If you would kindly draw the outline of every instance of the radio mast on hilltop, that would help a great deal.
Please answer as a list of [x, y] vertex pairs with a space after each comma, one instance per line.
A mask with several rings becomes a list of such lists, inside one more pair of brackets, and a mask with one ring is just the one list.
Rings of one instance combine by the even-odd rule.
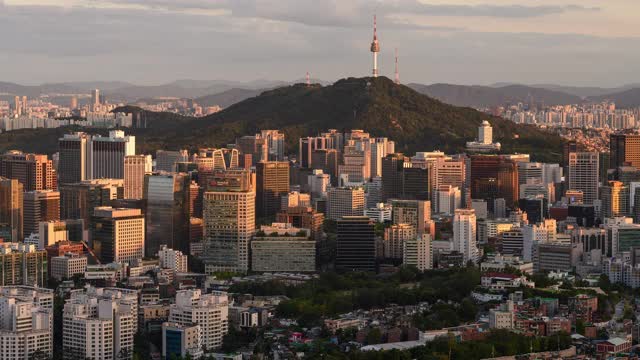
[[399, 72], [398, 61], [398, 48], [395, 48], [395, 80], [394, 80], [396, 84], [400, 84]]

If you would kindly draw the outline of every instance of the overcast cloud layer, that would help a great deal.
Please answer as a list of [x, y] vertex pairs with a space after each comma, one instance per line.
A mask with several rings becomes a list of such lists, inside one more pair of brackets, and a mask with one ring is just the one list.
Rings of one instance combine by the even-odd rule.
[[371, 16], [377, 12], [381, 46], [380, 63], [382, 75], [393, 76], [393, 50], [399, 47], [402, 82], [480, 84], [504, 81], [531, 83], [553, 83], [608, 86], [639, 82], [640, 30], [634, 17], [640, 10], [640, 2], [636, 0], [434, 0], [430, 1], [404, 0], [377, 1], [371, 0], [51, 0], [0, 0], [0, 32], [3, 36], [0, 51], [0, 80], [29, 84], [48, 82], [94, 80], [120, 80], [143, 84], [162, 83], [181, 78], [247, 80], [259, 78], [289, 80], [302, 78], [308, 70], [314, 78], [333, 80], [348, 76], [364, 76], [370, 73]]

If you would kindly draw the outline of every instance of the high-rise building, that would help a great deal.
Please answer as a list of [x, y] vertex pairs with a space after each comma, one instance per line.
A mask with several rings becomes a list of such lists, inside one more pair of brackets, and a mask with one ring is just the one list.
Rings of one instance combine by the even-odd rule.
[[234, 177], [229, 177], [223, 181], [218, 181], [208, 184], [203, 200], [204, 242], [205, 250], [205, 272], [210, 273], [218, 271], [249, 271], [249, 251], [250, 241], [255, 232], [255, 209], [256, 199], [255, 188], [249, 172], [245, 170], [234, 171]]
[[386, 228], [384, 234], [384, 258], [400, 260], [403, 259], [403, 255], [404, 243], [417, 238], [416, 230], [415, 227], [410, 224], [395, 224]]
[[541, 196], [529, 196], [518, 201], [519, 208], [526, 213], [529, 223], [534, 224], [541, 222], [548, 217], [548, 200]]
[[517, 162], [505, 156], [495, 155], [473, 155], [471, 158], [471, 194], [473, 199], [483, 199], [487, 200], [488, 204], [492, 204], [494, 199], [499, 198], [504, 198], [508, 207], [514, 207], [519, 195]]
[[45, 190], [54, 190], [56, 182], [52, 161], [48, 159], [47, 155], [27, 154], [17, 151], [11, 151], [0, 156], [0, 176], [12, 179], [17, 179], [24, 187], [24, 191]]
[[23, 208], [24, 214], [24, 234], [35, 234], [39, 232], [39, 223], [42, 222], [60, 220], [60, 192], [49, 190], [42, 190], [40, 191], [32, 191], [24, 193], [24, 204]]
[[68, 360], [88, 358], [98, 360], [131, 359], [133, 352], [134, 338], [137, 328], [138, 297], [136, 290], [112, 288], [90, 288], [72, 291], [70, 297], [65, 303], [63, 313], [63, 358]]
[[382, 181], [383, 189], [382, 187], [383, 201], [390, 199], [396, 199], [401, 198], [403, 186], [403, 172], [405, 165], [409, 163], [409, 159], [402, 154], [398, 153], [388, 155], [382, 159]]
[[459, 188], [448, 185], [441, 185], [437, 190], [437, 195], [436, 212], [448, 215], [454, 214], [455, 210], [461, 207], [461, 193]]
[[110, 207], [99, 207], [94, 210], [91, 222], [91, 230], [93, 250], [96, 254], [102, 263], [123, 262], [130, 263], [135, 260], [142, 259], [145, 255], [145, 218], [140, 209], [117, 209]]
[[189, 154], [187, 150], [172, 151], [162, 150], [156, 150], [156, 168], [155, 170], [159, 172], [163, 171], [168, 172], [176, 172], [176, 164], [180, 162], [187, 162], [189, 158]]
[[543, 165], [545, 165], [541, 163], [525, 162], [518, 162], [518, 178], [520, 186], [524, 184], [534, 184], [543, 183]]
[[361, 216], [364, 214], [365, 204], [365, 196], [364, 189], [360, 188], [352, 188], [342, 187], [340, 188], [331, 188], [328, 193], [328, 207], [327, 218], [333, 220], [337, 220], [345, 216]]
[[600, 187], [600, 198], [602, 202], [601, 207], [601, 218], [607, 218], [622, 217], [630, 215], [629, 194], [629, 187], [620, 181], [609, 181], [607, 185]]
[[110, 206], [112, 200], [118, 199], [122, 199], [124, 195], [124, 183], [122, 179], [97, 179], [93, 180], [87, 180], [77, 183], [61, 185], [59, 188], [60, 196], [60, 215], [61, 219], [83, 219], [85, 224], [89, 224], [94, 208], [102, 206]]
[[349, 183], [361, 183], [366, 182], [371, 178], [370, 171], [370, 149], [368, 148], [360, 147], [354, 144], [354, 145], [345, 146], [343, 153], [343, 163], [337, 167], [339, 176], [347, 175]]
[[278, 130], [263, 130], [259, 133], [260, 138], [264, 139], [267, 146], [268, 157], [267, 161], [284, 161], [285, 147], [285, 135]]
[[86, 180], [90, 178], [91, 169], [90, 152], [91, 136], [81, 132], [70, 134], [66, 134], [58, 140], [59, 157], [57, 169], [58, 179], [58, 184], [64, 184], [75, 183]]
[[48, 278], [47, 268], [47, 253], [43, 250], [37, 250], [35, 246], [22, 243], [12, 242], [0, 243], [0, 274], [0, 286], [19, 285], [46, 287]]
[[14, 286], [0, 288], [0, 337], [1, 348], [0, 353], [0, 359], [7, 360], [14, 360], [33, 359], [36, 353], [51, 354], [53, 350], [53, 290], [32, 287]]
[[91, 140], [90, 151], [91, 170], [90, 179], [101, 179], [105, 178], [120, 179], [124, 179], [124, 160], [127, 155], [135, 155], [135, 136], [125, 136], [124, 131], [118, 130], [111, 130], [108, 137], [97, 136], [93, 136]]
[[239, 168], [239, 152], [237, 149], [217, 148], [201, 148], [193, 158], [199, 172], [210, 172], [216, 170], [224, 170]]
[[261, 217], [267, 217], [275, 215], [280, 209], [281, 197], [289, 192], [289, 162], [283, 162], [269, 161], [256, 163], [256, 216]]
[[598, 178], [599, 162], [598, 153], [594, 152], [573, 152], [569, 154], [568, 173], [569, 179], [568, 184], [568, 188], [572, 190], [579, 190], [583, 192], [584, 204], [593, 204], [593, 201], [598, 199], [598, 190], [599, 176]]
[[124, 160], [124, 199], [142, 199], [144, 192], [144, 178], [145, 178], [147, 163], [147, 157], [144, 155], [127, 155]]
[[316, 211], [310, 207], [294, 207], [292, 208], [284, 209], [276, 215], [276, 221], [279, 223], [288, 223], [295, 227], [300, 228], [309, 229], [311, 232], [311, 237], [318, 242], [323, 238], [323, 233], [322, 228], [324, 220], [324, 214]]
[[94, 110], [101, 104], [100, 94], [100, 90], [98, 89], [93, 89], [91, 92], [91, 105]]
[[10, 230], [10, 238], [5, 240], [16, 242], [22, 241], [24, 238], [23, 226], [24, 222], [23, 203], [23, 185], [17, 180], [0, 177], [0, 224], [6, 224]]
[[209, 294], [201, 294], [201, 290], [182, 290], [177, 292], [175, 302], [170, 308], [169, 322], [179, 324], [183, 326], [195, 324], [200, 326], [200, 342], [204, 348], [211, 350], [217, 349], [221, 347], [223, 338], [228, 332], [229, 300], [227, 294], [222, 292], [216, 292]]
[[146, 218], [147, 233], [145, 253], [150, 255], [157, 254], [162, 245], [187, 253], [189, 248], [189, 230], [190, 204], [189, 200], [191, 183], [188, 175], [181, 173], [161, 174], [146, 175], [144, 185], [144, 197], [147, 201]]
[[337, 221], [337, 249], [335, 261], [336, 270], [341, 271], [361, 271], [374, 272], [376, 269], [376, 250], [374, 224], [368, 217], [362, 216], [344, 216]]
[[478, 261], [478, 249], [476, 243], [476, 218], [474, 210], [462, 209], [455, 210], [455, 215], [453, 221], [453, 233], [454, 237], [453, 242], [453, 249], [463, 255], [464, 263], [470, 262], [477, 263]]
[[640, 170], [640, 134], [610, 134], [610, 163], [609, 168], [614, 169], [621, 166], [630, 165]]
[[433, 236], [432, 229], [433, 222], [431, 220], [431, 205], [430, 201], [418, 200], [394, 200], [391, 202], [392, 208], [392, 222], [395, 224], [410, 224], [416, 229], [416, 233], [419, 235], [426, 233], [431, 233]]
[[423, 234], [404, 241], [403, 256], [403, 265], [408, 266], [415, 266], [418, 270], [423, 271], [433, 268], [432, 254], [431, 249], [431, 234]]

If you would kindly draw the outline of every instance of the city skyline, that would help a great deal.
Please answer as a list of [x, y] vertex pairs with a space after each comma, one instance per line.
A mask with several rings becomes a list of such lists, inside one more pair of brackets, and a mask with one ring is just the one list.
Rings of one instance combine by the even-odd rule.
[[13, 69], [0, 76], [2, 80], [27, 84], [114, 79], [140, 84], [158, 84], [177, 79], [224, 79], [244, 81], [256, 79], [301, 79], [308, 70], [312, 77], [329, 80], [370, 74], [371, 17], [378, 14], [378, 31], [381, 47], [379, 58], [380, 75], [394, 78], [394, 48], [400, 49], [400, 78], [405, 82], [431, 83], [490, 84], [498, 82], [553, 83], [572, 85], [615, 86], [634, 82], [632, 64], [640, 60], [640, 54], [628, 45], [640, 34], [632, 25], [634, 9], [640, 5], [631, 1], [543, 1], [522, 3], [508, 0], [476, 1], [443, 0], [424, 2], [411, 0], [393, 1], [306, 2], [244, 1], [194, 1], [173, 3], [165, 0], [97, 1], [4, 0], [0, 5], [0, 28], [11, 34], [0, 56], [0, 68]]

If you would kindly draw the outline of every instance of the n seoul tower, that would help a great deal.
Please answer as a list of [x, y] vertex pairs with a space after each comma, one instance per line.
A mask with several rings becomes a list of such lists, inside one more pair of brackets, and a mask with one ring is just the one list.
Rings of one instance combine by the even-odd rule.
[[373, 58], [373, 67], [372, 76], [374, 77], [378, 77], [378, 69], [377, 58], [378, 54], [380, 51], [380, 46], [377, 37], [377, 28], [376, 15], [374, 15], [373, 40], [371, 44], [370, 51], [372, 52]]

